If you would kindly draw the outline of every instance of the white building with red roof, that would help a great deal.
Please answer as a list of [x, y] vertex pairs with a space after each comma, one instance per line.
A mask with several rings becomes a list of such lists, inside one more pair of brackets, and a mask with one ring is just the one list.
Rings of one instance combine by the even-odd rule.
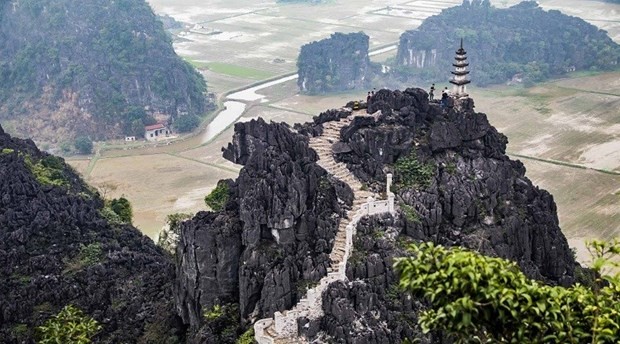
[[168, 138], [171, 134], [171, 131], [164, 124], [160, 123], [152, 125], [146, 126], [145, 127], [145, 139], [148, 141], [155, 141]]

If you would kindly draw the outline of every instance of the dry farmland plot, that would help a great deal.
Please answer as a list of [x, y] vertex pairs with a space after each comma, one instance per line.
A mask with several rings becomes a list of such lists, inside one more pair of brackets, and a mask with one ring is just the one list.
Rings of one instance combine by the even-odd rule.
[[153, 239], [164, 222], [167, 214], [179, 212], [195, 212], [206, 209], [203, 199], [215, 185], [216, 180], [236, 177], [236, 172], [214, 167], [185, 158], [166, 154], [153, 154], [155, 155], [133, 156], [109, 159], [100, 159], [91, 174], [89, 182], [96, 187], [100, 187], [105, 184], [113, 186], [107, 197], [119, 197], [124, 195], [131, 201], [134, 208], [134, 224], [144, 233]]
[[620, 236], [620, 176], [604, 174], [594, 171], [549, 164], [528, 159], [521, 159], [527, 169], [527, 176], [537, 185], [547, 190], [553, 195], [558, 207], [558, 214], [561, 227], [571, 246], [577, 248], [578, 257], [583, 262], [588, 260], [589, 254], [585, 248], [584, 241], [593, 238], [608, 239]]
[[489, 114], [491, 122], [508, 136], [510, 141], [509, 150], [514, 153], [582, 165], [592, 168], [620, 172], [620, 86], [613, 83], [620, 78], [620, 71], [605, 74], [548, 82], [531, 88], [513, 87], [497, 87], [480, 90], [472, 89], [478, 110]]

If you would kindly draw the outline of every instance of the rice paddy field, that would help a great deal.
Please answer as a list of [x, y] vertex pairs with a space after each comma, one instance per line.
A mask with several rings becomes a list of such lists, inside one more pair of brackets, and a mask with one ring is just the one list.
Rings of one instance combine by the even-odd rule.
[[[497, 86], [481, 89], [472, 88], [469, 93], [475, 99], [477, 111], [486, 113], [492, 123], [509, 138], [509, 152], [512, 158], [521, 160], [527, 168], [529, 178], [553, 194], [557, 203], [561, 227], [580, 257], [584, 257], [583, 242], [589, 238], [612, 238], [620, 235], [620, 72], [604, 73], [578, 73], [529, 88], [518, 86]], [[222, 100], [231, 92], [297, 72], [296, 59], [301, 45], [327, 37], [335, 32], [364, 32], [370, 36], [372, 50], [394, 45], [403, 31], [416, 28], [427, 17], [439, 13], [442, 9], [460, 4], [461, 0], [365, 1], [332, 0], [318, 5], [291, 4], [283, 5], [270, 1], [149, 0], [156, 13], [167, 14], [184, 23], [186, 28], [179, 33], [175, 45], [176, 52], [203, 72], [211, 91]], [[107, 146], [91, 159], [71, 158], [70, 163], [94, 185], [108, 187], [111, 197], [126, 196], [134, 206], [134, 223], [148, 236], [155, 238], [169, 213], [206, 210], [203, 199], [221, 178], [236, 178], [239, 168], [221, 157], [221, 150], [232, 138], [232, 125], [205, 144], [202, 133], [172, 144], [159, 146]], [[246, 121], [256, 117], [289, 123], [304, 122], [326, 109], [343, 106], [348, 100], [365, 98], [365, 91], [322, 96], [298, 95], [295, 79], [256, 91], [265, 98], [258, 101], [245, 101], [245, 109], [237, 121]], [[596, 1], [564, 0], [539, 0], [541, 6], [578, 16], [606, 30], [616, 42], [620, 42], [620, 6]], [[396, 50], [375, 55], [372, 60], [380, 62], [395, 55]], [[491, 1], [497, 8], [513, 5], [517, 1]]]

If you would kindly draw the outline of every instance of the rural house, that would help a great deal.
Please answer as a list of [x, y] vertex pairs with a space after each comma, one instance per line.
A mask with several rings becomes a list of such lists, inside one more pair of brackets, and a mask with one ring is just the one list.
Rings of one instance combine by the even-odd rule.
[[153, 125], [145, 126], [145, 139], [148, 141], [154, 141], [167, 137], [171, 134], [171, 132], [164, 124], [160, 123]]

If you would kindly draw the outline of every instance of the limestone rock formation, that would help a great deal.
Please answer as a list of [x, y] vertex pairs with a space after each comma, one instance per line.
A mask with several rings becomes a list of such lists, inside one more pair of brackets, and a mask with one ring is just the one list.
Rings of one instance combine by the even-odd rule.
[[338, 33], [332, 34], [330, 38], [317, 41], [302, 46], [298, 61], [298, 85], [301, 92], [309, 94], [321, 94], [363, 88], [368, 86], [374, 73], [374, 69], [370, 61], [368, 53], [369, 45], [369, 37], [365, 34], [361, 32], [348, 34]]
[[112, 224], [102, 216], [103, 202], [98, 195], [85, 185], [74, 171], [61, 159], [39, 151], [32, 141], [11, 138], [0, 129], [0, 343], [34, 343], [36, 336], [35, 329], [68, 304], [75, 305], [104, 326], [93, 340], [98, 343], [162, 343], [170, 340], [181, 340], [184, 336], [180, 320], [174, 310], [172, 288], [174, 270], [171, 259], [150, 240], [129, 224]]
[[77, 135], [89, 135], [94, 140], [143, 135], [145, 124], [157, 117], [171, 122], [184, 116], [202, 116], [211, 106], [206, 97], [206, 85], [201, 75], [188, 63], [175, 54], [168, 34], [145, 0], [127, 1], [95, 0], [87, 2], [77, 2], [66, 0], [41, 0], [37, 1], [0, 1], [0, 119], [11, 122], [12, 129], [24, 137], [35, 137], [37, 142], [46, 141], [55, 143], [73, 139]]
[[307, 288], [326, 274], [339, 216], [352, 203], [352, 192], [347, 186], [335, 180], [316, 164], [316, 153], [308, 148], [308, 137], [293, 133], [286, 124], [268, 124], [260, 119], [236, 124], [233, 141], [224, 151], [224, 156], [233, 162], [244, 165], [236, 181], [229, 181], [229, 199], [224, 210], [218, 213], [198, 213], [194, 219], [182, 224], [181, 241], [177, 249], [177, 267], [178, 281], [176, 291], [179, 311], [185, 322], [194, 329], [194, 341], [226, 343], [227, 339], [221, 334], [206, 331], [202, 314], [216, 305], [237, 305], [242, 323], [246, 325], [258, 319], [272, 316], [274, 312], [288, 309], [299, 300]]
[[[528, 276], [553, 284], [569, 285], [574, 282], [575, 263], [565, 238], [558, 225], [555, 202], [549, 193], [534, 186], [525, 175], [525, 169], [519, 161], [512, 161], [505, 154], [507, 139], [488, 123], [485, 114], [473, 111], [473, 100], [468, 98], [456, 102], [456, 108], [442, 111], [438, 104], [428, 103], [425, 91], [418, 89], [408, 89], [404, 92], [380, 90], [371, 101], [371, 111], [382, 109], [376, 121], [354, 121], [350, 127], [342, 130], [342, 141], [351, 148], [350, 152], [336, 154], [337, 159], [347, 163], [352, 173], [369, 184], [371, 189], [380, 190], [386, 173], [394, 173], [396, 180], [394, 189], [400, 208], [400, 217], [369, 218], [359, 226], [355, 244], [358, 257], [349, 262], [347, 276], [351, 282], [332, 286], [323, 296], [325, 315], [320, 323], [308, 327], [307, 335], [329, 341], [347, 343], [396, 343], [405, 338], [418, 338], [422, 343], [441, 342], [441, 334], [423, 335], [417, 326], [416, 310], [422, 309], [423, 305], [400, 294], [396, 287], [397, 279], [392, 270], [393, 258], [407, 253], [402, 249], [411, 241], [433, 241], [444, 245], [468, 247], [489, 255], [503, 257], [517, 262]], [[424, 175], [423, 167], [428, 166], [428, 181], [406, 186], [398, 165], [403, 160], [415, 159], [421, 168], [409, 171]]]
[[[400, 293], [396, 287], [397, 277], [392, 269], [393, 258], [407, 254], [405, 244], [415, 241], [432, 241], [446, 245], [460, 245], [516, 261], [528, 276], [553, 284], [573, 284], [575, 264], [567, 243], [558, 226], [555, 204], [550, 194], [534, 186], [525, 175], [525, 169], [519, 161], [512, 161], [505, 154], [507, 138], [490, 125], [485, 114], [475, 112], [473, 99], [466, 98], [455, 101], [453, 107], [444, 109], [435, 103], [429, 103], [427, 93], [419, 88], [402, 91], [379, 90], [368, 104], [369, 116], [355, 118], [340, 130], [340, 141], [334, 141], [331, 149], [337, 161], [345, 163], [352, 174], [377, 193], [385, 192], [386, 174], [393, 173], [398, 215], [380, 215], [364, 218], [357, 227], [353, 253], [347, 264], [348, 283], [333, 283], [322, 296], [324, 317], [316, 320], [298, 318], [299, 333], [310, 339], [326, 342], [353, 343], [399, 343], [406, 338], [419, 338], [423, 343], [442, 342], [441, 334], [423, 335], [417, 324], [417, 314], [425, 304]], [[309, 123], [296, 125], [293, 129], [284, 124], [268, 124], [261, 120], [237, 124], [233, 141], [224, 151], [225, 158], [244, 165], [237, 181], [227, 181], [231, 195], [225, 209], [217, 213], [201, 213], [183, 226], [178, 252], [178, 305], [185, 323], [191, 326], [194, 342], [211, 338], [226, 344], [232, 340], [208, 330], [210, 325], [200, 315], [218, 304], [238, 304], [241, 323], [234, 325], [238, 334], [257, 319], [271, 317], [274, 312], [290, 309], [303, 292], [303, 287], [323, 276], [336, 224], [351, 201], [351, 189], [332, 179], [316, 164], [317, 154], [308, 147], [308, 137], [323, 135], [325, 124], [350, 116], [350, 109], [325, 111]]]
[[394, 76], [400, 80], [409, 76], [428, 81], [445, 80], [445, 71], [453, 68], [451, 64], [460, 39], [464, 39], [467, 52], [471, 62], [472, 80], [479, 85], [503, 83], [517, 75], [528, 84], [576, 70], [599, 69], [614, 69], [620, 62], [620, 45], [614, 42], [606, 32], [578, 17], [570, 16], [555, 10], [546, 11], [534, 1], [525, 1], [508, 8], [497, 8], [492, 6], [490, 1], [465, 1], [461, 5], [446, 9], [436, 15], [429, 17], [417, 29], [405, 31], [400, 38]]

